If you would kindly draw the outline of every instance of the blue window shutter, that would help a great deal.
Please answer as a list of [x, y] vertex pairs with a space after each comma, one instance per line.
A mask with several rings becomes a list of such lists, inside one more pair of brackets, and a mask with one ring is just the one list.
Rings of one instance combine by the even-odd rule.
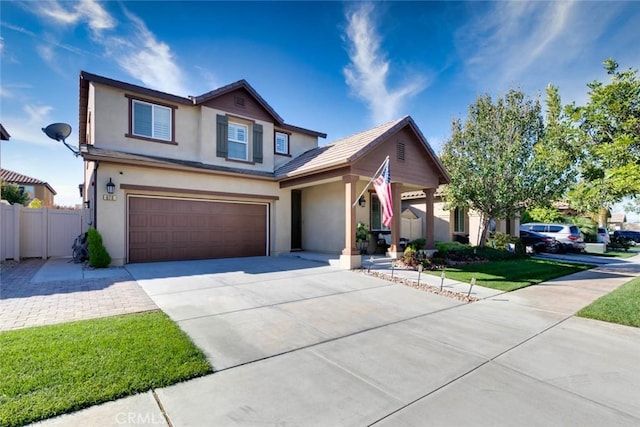
[[254, 124], [253, 127], [253, 161], [256, 163], [263, 163], [263, 129], [262, 125]]
[[217, 124], [216, 137], [216, 156], [226, 158], [228, 151], [228, 117], [221, 115], [217, 115], [217, 119], [216, 124]]

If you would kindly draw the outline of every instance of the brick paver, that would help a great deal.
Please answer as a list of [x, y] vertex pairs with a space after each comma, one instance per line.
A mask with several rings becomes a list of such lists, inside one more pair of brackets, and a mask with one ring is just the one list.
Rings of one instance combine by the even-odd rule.
[[57, 281], [36, 283], [29, 281], [46, 261], [39, 259], [28, 259], [0, 276], [0, 331], [53, 324], [153, 310], [159, 309], [126, 270], [122, 269], [122, 274], [115, 277], [66, 281]]

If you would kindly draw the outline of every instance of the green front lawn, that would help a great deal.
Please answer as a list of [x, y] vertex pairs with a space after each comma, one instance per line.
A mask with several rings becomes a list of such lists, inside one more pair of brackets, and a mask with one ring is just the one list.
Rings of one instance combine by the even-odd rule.
[[77, 410], [92, 405], [175, 383], [212, 372], [212, 368], [203, 354], [178, 327], [161, 311], [150, 312], [75, 322], [57, 325], [31, 328], [0, 333], [0, 426], [16, 426]]
[[589, 318], [635, 327], [640, 327], [640, 276], [626, 283], [610, 293], [598, 299], [588, 306], [578, 312], [577, 316]]
[[[454, 268], [450, 267], [446, 268], [446, 278], [470, 283], [473, 276], [476, 275], [476, 285], [506, 291], [510, 291], [552, 279], [592, 268], [591, 266], [547, 260], [526, 258], [509, 260], [467, 264]], [[441, 271], [431, 271], [432, 274], [440, 275]]]

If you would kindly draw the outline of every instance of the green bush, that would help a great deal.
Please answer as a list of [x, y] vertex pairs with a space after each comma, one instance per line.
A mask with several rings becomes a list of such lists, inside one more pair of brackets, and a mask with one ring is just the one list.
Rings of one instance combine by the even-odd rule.
[[409, 242], [407, 245], [407, 248], [411, 248], [412, 250], [417, 251], [424, 249], [426, 245], [426, 239], [424, 238], [419, 238]]
[[527, 209], [522, 213], [520, 221], [522, 224], [531, 222], [552, 223], [559, 223], [563, 222], [563, 218], [559, 210], [554, 207], [531, 207]]
[[596, 242], [597, 228], [598, 227], [596, 222], [589, 218], [584, 217], [572, 216], [568, 216], [564, 218], [566, 223], [573, 224], [577, 226], [583, 234], [586, 242]]
[[435, 244], [437, 250], [440, 255], [445, 256], [450, 252], [465, 252], [469, 251], [473, 252], [473, 248], [470, 245], [457, 242], [437, 242]]
[[94, 228], [89, 228], [87, 237], [89, 256], [89, 265], [95, 268], [107, 268], [111, 261], [111, 258], [102, 241], [102, 237], [98, 231]]

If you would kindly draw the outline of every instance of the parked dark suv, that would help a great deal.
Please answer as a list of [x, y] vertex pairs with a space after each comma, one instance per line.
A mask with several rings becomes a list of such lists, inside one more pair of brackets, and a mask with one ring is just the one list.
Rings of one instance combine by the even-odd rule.
[[635, 244], [640, 244], [640, 232], [636, 231], [628, 230], [616, 230], [613, 234], [614, 238], [623, 238], [626, 240]]

